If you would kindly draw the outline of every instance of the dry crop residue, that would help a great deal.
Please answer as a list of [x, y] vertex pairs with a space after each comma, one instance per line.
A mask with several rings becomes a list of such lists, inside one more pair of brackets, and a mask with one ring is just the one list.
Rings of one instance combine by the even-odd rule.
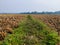
[[24, 19], [25, 16], [19, 15], [0, 15], [0, 40], [3, 40], [7, 34], [7, 33], [11, 33], [9, 34], [13, 33], [13, 28], [17, 28], [19, 26], [19, 22]]
[[55, 29], [58, 33], [60, 36], [60, 15], [34, 15], [34, 17], [40, 20], [41, 20], [45, 23], [50, 27], [53, 29]]

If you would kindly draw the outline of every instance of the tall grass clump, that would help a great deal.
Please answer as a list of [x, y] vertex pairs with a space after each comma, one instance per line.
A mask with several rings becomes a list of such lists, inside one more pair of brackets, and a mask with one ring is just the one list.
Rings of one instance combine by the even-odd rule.
[[20, 26], [17, 28], [15, 28], [13, 34], [10, 35], [9, 33], [8, 35], [5, 39], [5, 40], [0, 43], [0, 45], [55, 45], [59, 42], [59, 38], [58, 33], [54, 30], [52, 30], [46, 25], [41, 21], [39, 21], [33, 18], [29, 15], [25, 18], [27, 19], [19, 24]]

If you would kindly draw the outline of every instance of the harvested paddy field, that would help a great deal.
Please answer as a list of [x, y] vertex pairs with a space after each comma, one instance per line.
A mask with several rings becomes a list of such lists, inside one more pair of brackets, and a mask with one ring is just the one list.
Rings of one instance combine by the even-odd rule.
[[59, 38], [60, 34], [60, 15], [54, 15], [50, 14], [52, 15], [44, 14], [0, 14], [0, 45], [54, 45], [58, 44], [59, 45], [58, 43], [60, 39], [60, 36]]

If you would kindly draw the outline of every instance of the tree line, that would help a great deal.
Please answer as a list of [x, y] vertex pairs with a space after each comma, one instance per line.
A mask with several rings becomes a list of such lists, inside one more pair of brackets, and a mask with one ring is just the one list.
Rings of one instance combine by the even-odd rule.
[[43, 12], [32, 11], [34, 12], [23, 12], [19, 14], [60, 14], [60, 11], [51, 12], [47, 12], [41, 11]]

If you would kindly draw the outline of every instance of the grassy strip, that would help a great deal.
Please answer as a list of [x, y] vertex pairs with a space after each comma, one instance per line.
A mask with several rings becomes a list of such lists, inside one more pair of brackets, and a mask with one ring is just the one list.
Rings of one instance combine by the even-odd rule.
[[4, 41], [0, 42], [0, 45], [56, 45], [56, 43], [57, 43], [59, 39], [58, 34], [56, 31], [52, 30], [46, 25], [41, 21], [39, 21], [33, 18], [29, 15], [28, 15], [26, 20], [19, 24], [20, 26], [18, 28], [14, 29], [14, 33], [10, 35], [9, 33], [8, 35], [5, 39]]

